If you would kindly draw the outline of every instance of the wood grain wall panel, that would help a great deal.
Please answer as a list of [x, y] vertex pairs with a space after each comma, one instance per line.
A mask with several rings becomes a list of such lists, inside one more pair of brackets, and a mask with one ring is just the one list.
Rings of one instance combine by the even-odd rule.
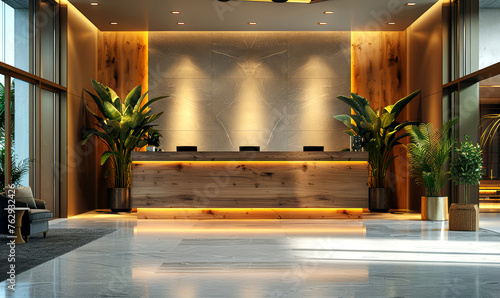
[[[98, 37], [97, 76], [96, 80], [105, 85], [110, 87], [124, 100], [126, 96], [132, 89], [138, 85], [142, 85], [142, 89], [143, 93], [148, 90], [148, 32], [103, 32], [99, 31]], [[99, 196], [100, 208], [107, 207], [102, 203], [106, 201], [106, 189], [113, 186], [111, 179], [104, 179], [104, 173], [110, 170], [110, 166], [106, 164], [106, 167], [101, 170], [99, 179], [103, 182], [99, 185]], [[98, 150], [100, 155], [108, 149], [100, 142]]]
[[360, 95], [370, 100], [372, 107], [379, 108], [393, 103], [407, 94], [406, 80], [406, 32], [351, 32], [352, 53], [351, 51], [352, 62], [351, 77], [352, 92]]
[[[374, 109], [380, 109], [395, 102], [408, 94], [407, 81], [407, 63], [406, 32], [351, 32], [352, 49], [351, 56], [351, 80], [352, 92], [367, 98]], [[389, 170], [387, 178], [387, 186], [392, 188], [394, 193], [394, 205], [396, 209], [408, 209], [408, 191], [409, 176], [405, 151], [403, 147], [394, 149], [394, 153], [397, 157]], [[407, 120], [407, 115], [404, 111], [397, 120], [402, 121]]]
[[142, 85], [143, 92], [148, 90], [148, 32], [99, 32], [98, 43], [98, 80], [105, 85], [110, 87], [115, 90], [120, 97], [125, 98], [128, 92], [138, 85]]

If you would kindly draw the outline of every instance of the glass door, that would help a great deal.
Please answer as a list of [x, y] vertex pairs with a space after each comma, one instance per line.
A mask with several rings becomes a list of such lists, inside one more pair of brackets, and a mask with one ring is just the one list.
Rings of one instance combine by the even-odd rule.
[[480, 208], [481, 212], [500, 212], [500, 140], [499, 136], [500, 132], [495, 125], [496, 123], [500, 124], [500, 75], [480, 82], [480, 112], [482, 120], [482, 124], [480, 131], [483, 137], [483, 152], [484, 176], [480, 185], [479, 194]]

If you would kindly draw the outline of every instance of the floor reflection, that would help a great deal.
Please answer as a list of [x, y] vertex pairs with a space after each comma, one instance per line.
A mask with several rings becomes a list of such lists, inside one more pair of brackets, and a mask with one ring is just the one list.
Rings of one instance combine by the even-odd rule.
[[500, 217], [495, 214], [481, 214], [480, 232], [449, 232], [446, 222], [419, 221], [419, 214], [369, 214], [362, 220], [137, 220], [133, 214], [107, 214], [100, 211], [51, 222], [51, 229], [64, 228], [117, 228], [115, 232], [23, 273], [17, 276], [17, 291], [0, 293], [1, 297], [261, 297], [496, 297], [500, 289], [500, 234], [494, 231], [500, 230]]

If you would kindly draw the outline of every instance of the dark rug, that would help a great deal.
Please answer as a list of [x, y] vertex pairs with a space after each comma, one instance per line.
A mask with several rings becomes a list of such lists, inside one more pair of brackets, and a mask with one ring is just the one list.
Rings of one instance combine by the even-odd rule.
[[47, 238], [43, 238], [43, 234], [38, 234], [34, 235], [29, 238], [29, 243], [21, 244], [16, 244], [15, 249], [15, 263], [11, 263], [8, 261], [10, 248], [7, 244], [10, 240], [4, 235], [0, 235], [0, 282], [9, 278], [7, 273], [10, 269], [10, 264], [15, 264], [15, 270], [16, 275], [78, 248], [117, 230], [114, 229], [63, 229], [55, 228], [49, 230], [47, 234]]

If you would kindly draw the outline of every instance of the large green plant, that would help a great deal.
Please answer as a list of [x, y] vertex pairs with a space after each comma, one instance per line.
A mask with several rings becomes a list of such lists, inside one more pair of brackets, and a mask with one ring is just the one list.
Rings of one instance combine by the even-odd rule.
[[440, 196], [440, 191], [445, 184], [450, 179], [449, 172], [445, 172], [443, 168], [446, 162], [450, 159], [452, 150], [456, 140], [450, 136], [450, 130], [457, 122], [459, 118], [454, 118], [442, 125], [438, 130], [434, 130], [432, 123], [408, 126], [404, 129], [410, 134], [412, 142], [406, 146], [410, 169], [410, 175], [418, 185], [424, 185], [427, 191], [427, 196], [432, 197]]
[[483, 174], [482, 169], [483, 162], [482, 161], [482, 151], [480, 145], [475, 145], [469, 140], [470, 136], [466, 135], [465, 138], [465, 142], [461, 142], [460, 147], [455, 149], [455, 155], [450, 167], [451, 176], [456, 185], [463, 184], [465, 188], [465, 203], [468, 203], [469, 191], [470, 186], [479, 184]]
[[101, 165], [104, 165], [108, 160], [111, 162], [114, 176], [114, 187], [119, 188], [126, 188], [130, 187], [130, 178], [131, 152], [147, 145], [146, 135], [158, 132], [151, 123], [160, 117], [164, 113], [151, 114], [149, 106], [153, 103], [168, 96], [158, 97], [143, 103], [148, 92], [142, 93], [142, 89], [140, 85], [136, 87], [128, 94], [123, 102], [118, 96], [114, 90], [92, 79], [92, 84], [96, 94], [86, 91], [93, 99], [104, 118], [101, 117], [87, 106], [87, 109], [98, 122], [94, 125], [98, 128], [85, 129], [82, 133], [82, 145], [86, 143], [92, 136], [96, 136], [100, 140], [107, 146], [108, 150], [103, 153], [101, 157]]
[[418, 90], [401, 99], [394, 104], [384, 107], [382, 113], [378, 110], [374, 111], [370, 106], [368, 100], [356, 94], [352, 93], [351, 98], [343, 96], [338, 96], [338, 98], [350, 106], [354, 113], [351, 116], [346, 114], [334, 116], [334, 118], [344, 123], [349, 128], [345, 132], [351, 136], [359, 136], [363, 137], [362, 146], [369, 154], [369, 160], [371, 175], [370, 187], [381, 188], [385, 187], [385, 178], [387, 169], [395, 158], [395, 156], [391, 157], [391, 152], [394, 147], [401, 143], [398, 141], [410, 135], [407, 133], [397, 134], [409, 125], [416, 125], [420, 122], [411, 122], [407, 121], [400, 123], [396, 122], [397, 117], [407, 104], [421, 92]]

